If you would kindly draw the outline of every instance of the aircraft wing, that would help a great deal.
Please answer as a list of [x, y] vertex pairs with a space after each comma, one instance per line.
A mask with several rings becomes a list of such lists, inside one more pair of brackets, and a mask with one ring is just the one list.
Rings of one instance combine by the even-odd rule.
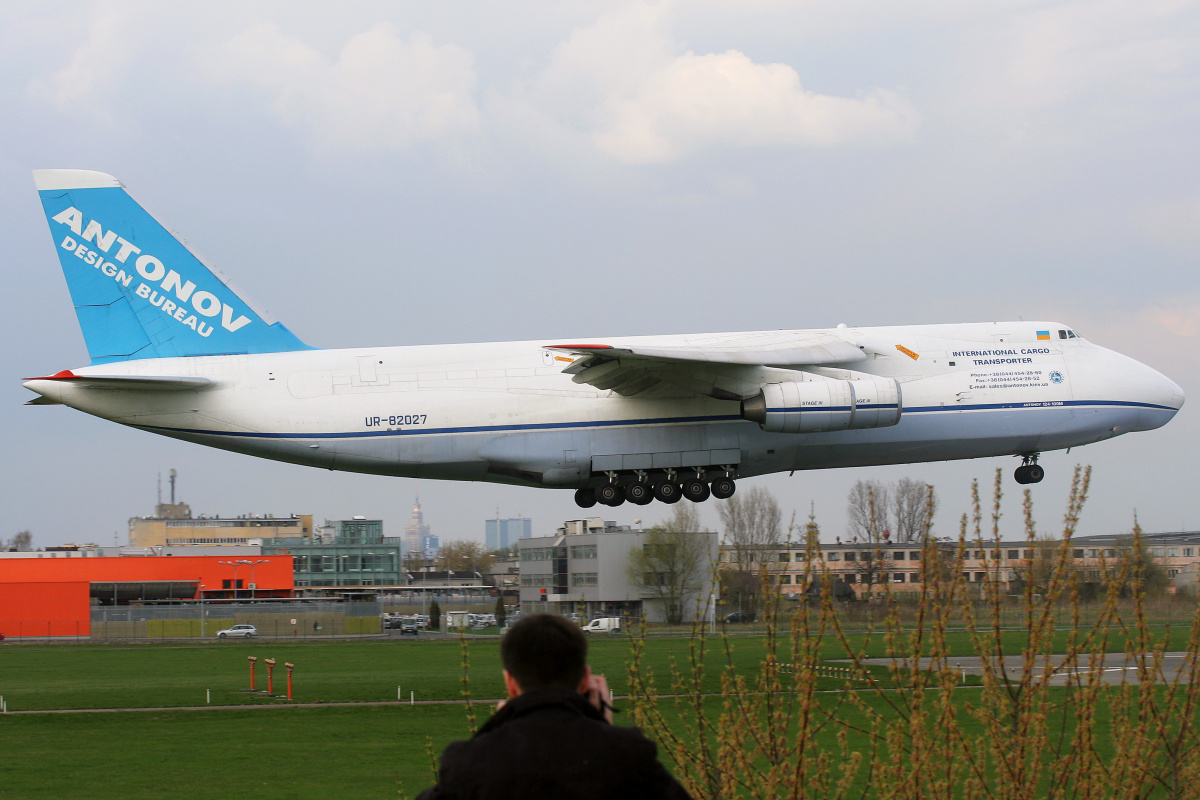
[[720, 399], [744, 399], [757, 393], [761, 387], [760, 369], [765, 368], [790, 369], [827, 365], [840, 365], [865, 360], [867, 355], [858, 347], [832, 334], [820, 333], [799, 336], [792, 332], [772, 332], [755, 335], [700, 337], [683, 345], [659, 346], [588, 344], [564, 344], [546, 346], [550, 352], [569, 354], [575, 358], [563, 371], [573, 376], [572, 381], [627, 396], [636, 396], [662, 390], [664, 385]]

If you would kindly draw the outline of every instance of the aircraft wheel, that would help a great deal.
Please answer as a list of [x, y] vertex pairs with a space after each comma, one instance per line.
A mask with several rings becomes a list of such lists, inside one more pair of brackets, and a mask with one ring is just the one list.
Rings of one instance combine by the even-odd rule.
[[727, 499], [735, 493], [736, 487], [735, 481], [731, 478], [718, 478], [713, 481], [711, 485], [711, 492], [713, 497], [717, 499]]
[[1026, 473], [1026, 483], [1039, 483], [1043, 480], [1045, 472], [1043, 468], [1037, 464], [1032, 464], [1025, 467]]
[[654, 497], [661, 502], [671, 504], [678, 502], [682, 496], [680, 485], [668, 481], [654, 485], [653, 492]]
[[582, 508], [590, 508], [597, 504], [597, 500], [596, 495], [593, 489], [585, 487], [579, 489], [575, 492], [574, 499], [577, 505]]
[[630, 502], [637, 505], [645, 505], [653, 501], [653, 496], [651, 487], [644, 483], [636, 482], [625, 485], [624, 492], [625, 498]]
[[708, 499], [710, 495], [710, 491], [707, 483], [701, 479], [697, 478], [692, 478], [685, 481], [682, 486], [683, 496], [690, 501], [696, 503], [702, 502]]
[[1030, 481], [1028, 477], [1028, 466], [1020, 466], [1014, 472], [1014, 477], [1017, 483], [1023, 485], [1028, 484]]
[[595, 489], [595, 495], [598, 502], [608, 506], [617, 506], [624, 502], [624, 497], [619, 487], [616, 484], [608, 483], [600, 486]]

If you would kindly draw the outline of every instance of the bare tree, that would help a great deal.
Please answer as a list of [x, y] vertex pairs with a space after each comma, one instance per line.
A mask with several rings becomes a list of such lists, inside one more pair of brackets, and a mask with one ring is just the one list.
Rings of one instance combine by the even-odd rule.
[[929, 505], [933, 496], [933, 486], [904, 477], [891, 488], [889, 514], [891, 521], [891, 541], [901, 543], [920, 543], [928, 531], [928, 524], [930, 520]]
[[881, 542], [890, 536], [888, 524], [888, 510], [890, 499], [889, 486], [879, 481], [860, 481], [856, 482], [849, 493], [847, 510], [848, 524], [848, 534], [852, 543], [870, 543]]
[[783, 540], [780, 509], [772, 493], [764, 487], [756, 486], [725, 501], [717, 506], [724, 532], [724, 538], [732, 558], [732, 569], [722, 571], [722, 594], [726, 599], [733, 597], [738, 608], [743, 611], [755, 609], [760, 599], [758, 592], [762, 585], [762, 571], [767, 559]]
[[441, 557], [447, 570], [458, 572], [473, 572], [486, 573], [491, 567], [495, 560], [493, 555], [487, 552], [479, 542], [467, 540], [455, 540], [447, 543], [441, 547]]
[[32, 535], [30, 531], [25, 530], [18, 533], [6, 542], [0, 539], [0, 550], [20, 552], [27, 552], [32, 550]]
[[933, 495], [933, 487], [907, 477], [893, 484], [885, 484], [879, 481], [858, 481], [851, 490], [848, 502], [848, 532], [852, 541], [867, 543], [881, 542], [906, 544], [921, 542], [927, 532], [928, 508]]
[[932, 486], [906, 478], [894, 484], [885, 484], [879, 481], [857, 481], [848, 496], [848, 533], [852, 544], [867, 545], [843, 557], [854, 561], [860, 584], [866, 584], [868, 596], [875, 584], [885, 579], [889, 566], [885, 549], [894, 545], [908, 545], [923, 542], [930, 532], [936, 500]]
[[647, 531], [642, 547], [633, 551], [630, 556], [628, 575], [631, 582], [652, 598], [662, 601], [667, 624], [681, 624], [684, 620], [687, 604], [695, 601], [699, 592], [703, 589], [706, 575], [711, 569], [709, 548], [706, 537], [698, 536], [701, 526], [698, 510], [691, 503], [680, 503], [674, 507], [672, 517]]

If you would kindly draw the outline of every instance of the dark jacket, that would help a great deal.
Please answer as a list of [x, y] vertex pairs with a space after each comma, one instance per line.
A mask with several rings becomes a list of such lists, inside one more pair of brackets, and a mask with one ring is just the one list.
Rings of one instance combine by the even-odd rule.
[[666, 798], [684, 800], [690, 797], [656, 758], [656, 746], [635, 728], [610, 726], [598, 710], [578, 694], [566, 689], [551, 687], [528, 691], [509, 701], [483, 725], [470, 740], [451, 743], [442, 754], [437, 786], [423, 792], [417, 800], [592, 800], [633, 800]]

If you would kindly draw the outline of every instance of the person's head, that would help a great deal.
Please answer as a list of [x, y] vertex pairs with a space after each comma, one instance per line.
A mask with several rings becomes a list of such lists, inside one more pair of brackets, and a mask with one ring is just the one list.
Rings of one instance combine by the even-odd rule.
[[510, 628], [501, 641], [500, 650], [502, 663], [507, 677], [514, 681], [522, 692], [548, 686], [559, 686], [578, 691], [588, 675], [587, 661], [587, 638], [578, 625], [565, 617], [549, 614], [534, 614], [521, 619]]

